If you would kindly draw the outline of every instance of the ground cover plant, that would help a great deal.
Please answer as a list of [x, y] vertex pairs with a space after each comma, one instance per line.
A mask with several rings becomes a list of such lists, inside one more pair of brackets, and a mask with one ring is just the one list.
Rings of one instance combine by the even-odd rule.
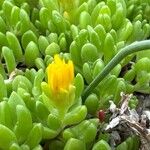
[[150, 1], [148, 0], [0, 0], [0, 104], [0, 150], [104, 150], [148, 150], [150, 146], [149, 127], [150, 114], [149, 110], [150, 78]]

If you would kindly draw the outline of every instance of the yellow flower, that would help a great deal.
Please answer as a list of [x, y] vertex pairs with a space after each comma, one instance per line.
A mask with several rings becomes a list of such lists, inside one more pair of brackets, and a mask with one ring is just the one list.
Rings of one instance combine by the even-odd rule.
[[62, 90], [67, 90], [67, 91], [69, 90], [69, 86], [70, 86], [74, 78], [74, 68], [73, 63], [70, 59], [67, 63], [63, 60], [65, 59], [61, 59], [58, 54], [54, 56], [54, 61], [50, 64], [49, 65], [47, 69], [48, 73], [48, 84], [50, 87], [52, 94], [56, 94], [60, 92]]
[[60, 4], [60, 5], [62, 8], [64, 12], [63, 17], [68, 20], [72, 23], [75, 23], [75, 16], [77, 8], [78, 2], [75, 1], [77, 0], [59, 0]]
[[74, 0], [60, 0], [60, 2], [62, 6], [65, 10], [69, 11], [73, 9], [75, 7], [76, 3]]

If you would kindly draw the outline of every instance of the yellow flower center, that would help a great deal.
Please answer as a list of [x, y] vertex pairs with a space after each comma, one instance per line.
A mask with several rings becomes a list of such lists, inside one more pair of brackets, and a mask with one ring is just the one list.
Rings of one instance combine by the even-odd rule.
[[57, 94], [61, 89], [68, 90], [69, 86], [73, 80], [74, 76], [74, 68], [73, 63], [70, 59], [67, 64], [64, 60], [60, 59], [59, 55], [58, 54], [54, 56], [54, 61], [50, 64], [49, 65], [47, 69], [48, 73], [48, 83], [50, 87], [53, 94]]

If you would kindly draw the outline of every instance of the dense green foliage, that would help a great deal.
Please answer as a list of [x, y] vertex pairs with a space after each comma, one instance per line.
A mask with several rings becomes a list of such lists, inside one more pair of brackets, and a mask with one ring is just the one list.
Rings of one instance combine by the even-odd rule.
[[[134, 53], [122, 60], [98, 85], [85, 100], [81, 96], [84, 90], [104, 68], [113, 57], [124, 47], [134, 42], [149, 39], [150, 33], [150, 0], [0, 0], [0, 94], [0, 150], [42, 150], [43, 148], [53, 150], [86, 150], [90, 149], [95, 150], [110, 150], [110, 135], [105, 139], [100, 131], [101, 125], [97, 116], [97, 112], [101, 109], [107, 109], [109, 106], [109, 100], [113, 100], [115, 104], [119, 103], [121, 97], [119, 92], [130, 93], [137, 92], [150, 94], [150, 51]], [[53, 60], [54, 54], [60, 54], [66, 61], [70, 59], [73, 61], [75, 70], [74, 86], [76, 90], [74, 95], [72, 94], [74, 90], [70, 91], [69, 95], [66, 99], [69, 101], [73, 95], [75, 100], [61, 107], [67, 107], [65, 112], [59, 107], [54, 107], [50, 98], [50, 93], [47, 84], [47, 79], [46, 68]], [[116, 146], [116, 150], [138, 150], [139, 144], [139, 140], [136, 136], [132, 136]], [[137, 104], [137, 99], [131, 99], [129, 104], [131, 108], [135, 108]]]

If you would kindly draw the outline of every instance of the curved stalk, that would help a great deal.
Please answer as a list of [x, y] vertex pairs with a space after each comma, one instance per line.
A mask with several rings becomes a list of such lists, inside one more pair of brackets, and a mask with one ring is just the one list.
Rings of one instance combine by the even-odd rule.
[[150, 48], [150, 40], [145, 40], [143, 41], [135, 42], [121, 49], [111, 60], [105, 67], [101, 73], [97, 75], [97, 76], [87, 87], [84, 91], [82, 95], [83, 100], [84, 102], [87, 97], [97, 86], [110, 72], [119, 62], [127, 56], [133, 53], [144, 50], [149, 50]]

